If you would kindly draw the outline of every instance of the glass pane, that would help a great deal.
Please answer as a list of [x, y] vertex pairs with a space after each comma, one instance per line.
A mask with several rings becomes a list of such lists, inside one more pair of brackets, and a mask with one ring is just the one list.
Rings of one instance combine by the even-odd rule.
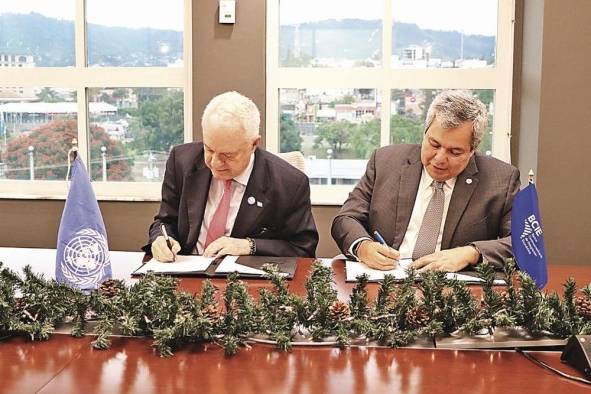
[[375, 89], [280, 89], [280, 152], [301, 151], [306, 159], [306, 172], [312, 184], [355, 184], [364, 172], [367, 160], [380, 143], [380, 126], [381, 100]]
[[72, 139], [77, 138], [77, 105], [75, 99], [75, 91], [70, 89], [46, 88], [28, 88], [0, 87], [0, 96], [4, 97], [3, 102], [0, 106], [0, 179], [10, 179], [65, 180], [67, 169], [67, 152], [71, 147]]
[[[390, 143], [406, 143], [417, 144], [422, 142], [424, 130], [424, 123], [428, 109], [435, 96], [443, 90], [431, 89], [394, 89], [391, 94], [391, 115], [390, 138]], [[495, 90], [491, 89], [474, 89], [469, 91], [483, 102], [487, 108], [488, 112], [488, 124], [483, 139], [478, 148], [479, 151], [489, 155], [492, 154], [492, 139], [494, 108], [494, 102]]]
[[27, 1], [19, 0], [2, 0], [0, 8], [0, 68], [7, 67], [58, 67], [73, 66], [75, 62], [74, 27], [75, 5], [74, 0], [54, 0], [50, 1], [32, 0]]
[[354, 0], [281, 0], [280, 5], [280, 37], [279, 50], [280, 66], [285, 67], [376, 67], [382, 64], [382, 20], [384, 5], [384, 0], [368, 0], [361, 2]]
[[468, 0], [393, 0], [392, 63], [394, 67], [409, 68], [476, 68], [491, 67], [495, 65], [497, 23], [497, 0], [482, 0], [478, 1]]
[[92, 180], [104, 181], [162, 181], [167, 157], [172, 147], [183, 142], [184, 129], [183, 90], [178, 88], [89, 88], [89, 101]]
[[171, 0], [167, 1], [155, 0], [87, 0], [88, 64], [92, 66], [145, 67], [149, 66], [170, 67], [183, 67], [183, 0]]

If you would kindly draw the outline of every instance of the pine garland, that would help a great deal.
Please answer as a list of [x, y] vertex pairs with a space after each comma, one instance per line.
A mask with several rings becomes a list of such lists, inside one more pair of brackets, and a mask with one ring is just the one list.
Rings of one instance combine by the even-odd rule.
[[376, 299], [370, 301], [367, 290], [368, 276], [360, 275], [348, 301], [338, 300], [331, 268], [318, 261], [314, 263], [305, 285], [306, 295], [302, 297], [289, 293], [288, 282], [272, 265], [263, 267], [272, 289], [260, 289], [257, 302], [250, 296], [244, 283], [237, 274], [229, 275], [223, 294], [208, 280], [204, 280], [201, 294], [192, 294], [178, 289], [178, 279], [148, 273], [131, 287], [119, 280], [107, 280], [97, 291], [87, 294], [34, 273], [26, 266], [22, 277], [0, 265], [0, 338], [9, 335], [26, 335], [32, 340], [47, 340], [59, 322], [71, 322], [73, 336], [82, 336], [87, 329], [89, 316], [96, 319], [94, 348], [106, 349], [111, 346], [110, 339], [114, 331], [133, 336], [153, 337], [153, 346], [160, 356], [169, 357], [185, 345], [193, 342], [214, 343], [222, 347], [227, 356], [234, 355], [252, 340], [260, 337], [272, 340], [280, 350], [287, 351], [302, 337], [314, 341], [334, 342], [341, 347], [352, 343], [375, 343], [391, 347], [405, 346], [420, 338], [434, 338], [439, 335], [493, 333], [497, 327], [522, 327], [532, 335], [549, 334], [564, 338], [574, 334], [591, 334], [591, 283], [578, 292], [574, 279], [566, 280], [562, 296], [540, 292], [530, 277], [518, 271], [512, 259], [505, 263], [504, 275], [508, 287], [500, 291], [494, 287], [495, 272], [489, 264], [481, 264], [477, 269], [482, 281], [483, 297], [477, 299], [464, 282], [448, 280], [443, 272], [428, 272], [419, 276], [413, 269], [407, 271], [408, 277], [399, 284], [388, 274], [380, 285]]

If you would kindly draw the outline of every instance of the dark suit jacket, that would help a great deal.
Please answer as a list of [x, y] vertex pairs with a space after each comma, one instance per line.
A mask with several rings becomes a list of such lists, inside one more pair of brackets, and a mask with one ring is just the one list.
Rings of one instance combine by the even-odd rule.
[[[366, 172], [350, 195], [332, 224], [332, 235], [343, 253], [347, 253], [351, 244], [357, 239], [371, 236], [375, 230], [379, 231], [387, 243], [396, 249], [400, 247], [410, 220], [416, 197], [423, 166], [420, 160], [420, 145], [392, 145], [376, 150], [368, 163]], [[458, 176], [450, 202], [443, 232], [441, 249], [448, 249], [472, 243], [480, 249], [484, 259], [498, 266], [502, 264], [506, 258], [511, 257], [511, 210], [513, 198], [519, 189], [519, 173], [518, 169], [497, 159], [476, 153], [470, 160], [465, 170]]]
[[[231, 235], [236, 238], [250, 237], [256, 241], [256, 255], [314, 257], [318, 239], [318, 235], [311, 211], [309, 180], [306, 175], [279, 157], [257, 148], [255, 152], [254, 166], [241, 203]], [[168, 159], [162, 187], [162, 199], [159, 211], [149, 230], [149, 244], [142, 248], [150, 254], [150, 246], [157, 236], [161, 235], [161, 224], [165, 224], [168, 234], [180, 242], [182, 254], [189, 254], [193, 251], [199, 236], [212, 177], [210, 169], [205, 165], [203, 143], [187, 143], [173, 148]], [[252, 196], [263, 204], [261, 208], [256, 204], [248, 204], [248, 198]]]

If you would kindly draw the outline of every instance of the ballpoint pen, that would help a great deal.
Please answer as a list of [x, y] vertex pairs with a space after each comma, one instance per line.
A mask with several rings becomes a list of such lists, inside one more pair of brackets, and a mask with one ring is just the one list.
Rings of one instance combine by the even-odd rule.
[[175, 255], [173, 250], [172, 249], [172, 244], [165, 228], [164, 224], [161, 224], [161, 231], [166, 241], [167, 246], [171, 251], [173, 255], [173, 262], [176, 261]]
[[378, 231], [377, 230], [373, 232], [374, 239], [378, 242], [383, 245], [386, 245], [386, 243], [384, 239]]

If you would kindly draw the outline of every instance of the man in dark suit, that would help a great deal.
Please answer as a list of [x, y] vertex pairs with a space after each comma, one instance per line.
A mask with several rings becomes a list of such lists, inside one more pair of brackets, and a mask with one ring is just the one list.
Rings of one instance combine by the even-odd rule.
[[[235, 92], [227, 92], [216, 97], [207, 105], [202, 118], [203, 142], [183, 144], [173, 148], [168, 159], [162, 189], [162, 199], [159, 211], [149, 230], [149, 244], [143, 248], [160, 261], [174, 261], [174, 254], [201, 254], [206, 256], [233, 255], [303, 256], [313, 258], [318, 241], [318, 235], [311, 211], [309, 180], [306, 175], [280, 158], [257, 147], [260, 141], [259, 128], [260, 116], [255, 104], [249, 99]], [[169, 237], [170, 248], [164, 236], [165, 231]]]
[[[435, 98], [428, 111], [422, 145], [393, 145], [376, 150], [369, 161], [366, 172], [350, 195], [332, 224], [332, 235], [343, 252], [374, 268], [386, 270], [394, 268], [400, 259], [413, 258], [412, 266], [421, 270], [434, 269], [455, 272], [485, 259], [498, 266], [511, 255], [510, 224], [512, 201], [519, 188], [519, 172], [515, 167], [491, 157], [481, 155], [475, 151], [482, 138], [487, 122], [486, 108], [479, 100], [462, 91], [445, 91]], [[373, 240], [375, 230], [384, 237], [384, 245]]]

